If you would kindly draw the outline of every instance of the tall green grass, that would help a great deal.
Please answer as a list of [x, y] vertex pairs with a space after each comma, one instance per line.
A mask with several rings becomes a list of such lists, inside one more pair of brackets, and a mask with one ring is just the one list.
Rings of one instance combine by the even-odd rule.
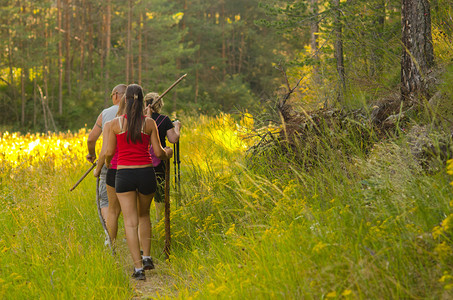
[[71, 193], [69, 189], [83, 173], [86, 166], [81, 161], [74, 165], [66, 164], [64, 168], [55, 169], [48, 164], [16, 170], [3, 170], [1, 185], [0, 232], [0, 299], [127, 299], [133, 295], [133, 290], [120, 260], [116, 261], [104, 244], [104, 234], [96, 211], [94, 178], [90, 175]]
[[[239, 299], [361, 298], [366, 299], [447, 298], [452, 296], [453, 273], [451, 239], [444, 233], [442, 242], [432, 236], [432, 231], [453, 211], [450, 202], [452, 192], [445, 169], [435, 174], [426, 174], [412, 155], [403, 137], [377, 143], [372, 148], [363, 147], [363, 140], [352, 134], [339, 137], [339, 142], [328, 137], [319, 137], [315, 152], [310, 148], [310, 155], [297, 154], [303, 159], [315, 161], [307, 169], [280, 157], [260, 156], [250, 169], [242, 154], [230, 151], [229, 159], [225, 149], [219, 149], [215, 143], [203, 150], [207, 161], [218, 159], [217, 151], [231, 162], [226, 173], [224, 167], [205, 169], [192, 160], [184, 168], [184, 188], [179, 196], [182, 204], [172, 214], [174, 236], [171, 269], [176, 279], [175, 285], [180, 299], [192, 298]], [[198, 137], [186, 132], [185, 139], [197, 141]], [[189, 158], [193, 150], [189, 147], [183, 150]]]
[[[23, 298], [98, 298], [127, 299], [133, 297], [154, 298], [201, 299], [311, 299], [329, 298], [390, 299], [449, 298], [453, 296], [453, 256], [452, 245], [453, 227], [451, 178], [444, 169], [434, 174], [427, 174], [413, 157], [403, 137], [366, 144], [356, 127], [348, 134], [318, 136], [301, 143], [292, 156], [277, 150], [263, 153], [252, 162], [243, 155], [248, 145], [239, 139], [244, 129], [227, 116], [213, 118], [185, 118], [181, 143], [181, 190], [171, 192], [172, 252], [169, 261], [163, 262], [164, 222], [155, 223], [151, 255], [155, 258], [157, 270], [146, 274], [149, 280], [159, 276], [161, 288], [138, 293], [130, 279], [130, 259], [127, 251], [121, 251], [113, 258], [103, 244], [103, 235], [94, 204], [94, 179], [89, 176], [73, 193], [67, 191], [84, 171], [83, 163], [72, 166], [68, 164], [58, 169], [42, 166], [17, 172], [6, 170], [2, 174], [0, 220], [0, 298], [10, 299]], [[371, 131], [364, 136], [375, 139]], [[124, 246], [120, 237], [118, 243]]]

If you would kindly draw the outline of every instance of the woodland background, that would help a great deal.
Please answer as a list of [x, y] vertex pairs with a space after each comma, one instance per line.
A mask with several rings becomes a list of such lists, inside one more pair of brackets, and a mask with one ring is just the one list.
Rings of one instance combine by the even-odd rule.
[[[275, 110], [275, 101], [289, 82], [293, 86], [302, 79], [292, 98], [293, 103], [301, 104], [305, 110], [323, 107], [364, 107], [384, 95], [394, 93], [401, 82], [402, 32], [402, 2], [393, 0], [349, 1], [332, 0], [288, 1], [266, 0], [218, 0], [182, 0], [172, 1], [154, 0], [104, 1], [92, 0], [24, 1], [2, 1], [0, 9], [1, 26], [0, 83], [0, 125], [4, 130], [19, 131], [75, 130], [92, 123], [101, 109], [110, 105], [109, 93], [117, 83], [137, 83], [143, 85], [146, 92], [155, 91], [162, 92], [182, 74], [187, 73], [187, 78], [166, 99], [166, 112], [216, 114], [220, 112], [250, 111], [254, 114], [267, 114], [264, 119], [279, 120]], [[434, 54], [445, 62], [451, 61], [452, 7], [451, 0], [431, 1], [427, 9], [434, 44], [439, 45]], [[413, 1], [419, 5], [427, 1]]]
[[[150, 299], [453, 299], [453, 138], [453, 0], [341, 0], [280, 1], [276, 0], [220, 1], [205, 0], [95, 1], [84, 0], [44, 1], [0, 1], [0, 25], [0, 179], [0, 299]], [[151, 254], [156, 265], [143, 284], [131, 279], [131, 264], [120, 224], [117, 256], [104, 246], [104, 237], [95, 206], [95, 179], [90, 175], [72, 192], [68, 191], [90, 166], [85, 158], [88, 130], [103, 107], [110, 105], [109, 92], [118, 83], [140, 83], [147, 91], [163, 91], [185, 72], [188, 77], [166, 96], [165, 112], [184, 124], [181, 140], [181, 181], [174, 182], [177, 163], [171, 162], [171, 255], [168, 261], [162, 251], [165, 237], [165, 222], [156, 222], [152, 208], [153, 233]]]

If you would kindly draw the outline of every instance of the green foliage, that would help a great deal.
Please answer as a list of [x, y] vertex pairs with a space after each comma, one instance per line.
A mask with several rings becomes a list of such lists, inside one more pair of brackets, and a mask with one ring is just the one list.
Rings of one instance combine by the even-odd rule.
[[[190, 297], [197, 299], [340, 298], [450, 298], [453, 285], [451, 225], [453, 210], [451, 202], [451, 178], [443, 168], [432, 174], [425, 173], [405, 138], [383, 140], [372, 147], [365, 147], [353, 123], [331, 127], [336, 134], [317, 135], [317, 156], [308, 146], [306, 160], [313, 162], [309, 169], [301, 168], [300, 163], [283, 152], [257, 156], [252, 165], [244, 155], [248, 141], [240, 140], [253, 128], [253, 122], [244, 119], [237, 123], [228, 114], [212, 118], [200, 115], [182, 118], [184, 134], [181, 144], [181, 190], [171, 192], [171, 211], [172, 253], [168, 264], [163, 262], [164, 222], [155, 224], [152, 254], [158, 269], [146, 275], [166, 279], [158, 286], [159, 294], [142, 291], [141, 297], [186, 299]], [[129, 284], [130, 263], [127, 251], [121, 251], [114, 259], [103, 246], [103, 235], [92, 199], [94, 192], [93, 179], [88, 178], [74, 191], [68, 194], [67, 189], [83, 172], [84, 166], [75, 159], [60, 159], [56, 156], [33, 158], [33, 165], [26, 160], [19, 161], [19, 172], [2, 160], [0, 179], [0, 230], [6, 233], [0, 237], [0, 295], [4, 298], [91, 298], [127, 298], [137, 296], [133, 285]], [[74, 141], [70, 154], [83, 159], [82, 137]], [[447, 172], [453, 174], [451, 161]], [[63, 142], [54, 147], [66, 148]], [[125, 267], [121, 263], [122, 257], [126, 257]], [[53, 166], [58, 159], [60, 166]]]
[[[258, 23], [279, 32], [287, 32], [285, 36], [290, 41], [294, 39], [301, 42], [289, 55], [285, 55], [284, 61], [291, 69], [299, 71], [298, 77], [307, 77], [307, 88], [312, 91], [309, 97], [301, 93], [302, 103], [307, 97], [314, 107], [320, 103], [335, 107], [340, 87], [338, 80], [337, 62], [334, 56], [334, 43], [340, 38], [343, 49], [344, 67], [347, 81], [345, 95], [341, 106], [351, 107], [356, 108], [356, 104], [367, 105], [376, 100], [377, 96], [397, 86], [400, 80], [400, 58], [401, 52], [400, 39], [401, 25], [399, 12], [401, 3], [397, 1], [386, 2], [378, 0], [374, 1], [346, 1], [339, 4], [340, 15], [337, 17], [337, 8], [332, 6], [332, 1], [317, 1], [314, 9], [305, 1], [263, 1], [262, 5], [269, 15]], [[308, 46], [310, 42], [309, 33], [314, 34], [317, 40], [318, 49], [312, 49]], [[318, 24], [318, 32], [311, 32], [310, 26], [316, 20]], [[357, 97], [367, 100], [361, 104], [356, 102]], [[337, 28], [341, 28], [341, 36], [337, 38], [336, 33]], [[291, 77], [294, 82], [299, 79]], [[314, 66], [309, 70], [307, 66]]]
[[[189, 184], [184, 186], [181, 197], [186, 201], [174, 214], [175, 230], [181, 231], [175, 239], [177, 246], [172, 257], [172, 270], [182, 279], [175, 282], [181, 298], [294, 298], [334, 298], [339, 296], [358, 298], [417, 298], [450, 296], [451, 261], [445, 258], [450, 245], [441, 240], [437, 243], [431, 236], [432, 231], [450, 211], [451, 188], [444, 170], [435, 175], [426, 175], [403, 141], [378, 143], [367, 156], [361, 154], [359, 149], [346, 155], [342, 152], [325, 150], [327, 156], [318, 156], [319, 163], [309, 170], [299, 169], [294, 162], [286, 164], [287, 155], [275, 158], [281, 165], [269, 164], [270, 157], [262, 156], [261, 163], [250, 169], [241, 163], [231, 164], [227, 174], [214, 166], [205, 172], [194, 160], [188, 165], [184, 175]], [[351, 148], [360, 149], [360, 141], [346, 136], [343, 141]], [[323, 146], [333, 141], [326, 137]], [[209, 165], [210, 157], [206, 157], [205, 163]]]
[[226, 80], [220, 83], [216, 88], [216, 94], [223, 99], [218, 100], [220, 103], [223, 111], [227, 112], [231, 112], [233, 109], [237, 109], [241, 107], [247, 107], [254, 111], [259, 107], [259, 103], [255, 102], [252, 94], [250, 90], [243, 81], [241, 77], [235, 74], [234, 76], [226, 78]]
[[[42, 106], [34, 104], [34, 97], [40, 87], [56, 122], [56, 130], [77, 129], [86, 123], [91, 124], [102, 106], [109, 106], [108, 93], [118, 83], [141, 83], [146, 91], [162, 92], [182, 74], [187, 73], [187, 78], [166, 97], [168, 110], [180, 112], [189, 109], [197, 112], [212, 113], [234, 109], [237, 100], [241, 110], [258, 108], [262, 95], [271, 95], [280, 81], [280, 74], [273, 69], [272, 62], [278, 60], [281, 55], [277, 53], [284, 49], [279, 35], [269, 30], [255, 26], [253, 22], [265, 13], [257, 8], [258, 1], [227, 1], [216, 3], [208, 0], [194, 1], [166, 1], [158, 0], [135, 2], [131, 10], [131, 31], [132, 49], [127, 47], [129, 2], [111, 1], [111, 17], [110, 55], [106, 56], [106, 21], [107, 7], [104, 1], [71, 1], [68, 16], [63, 0], [62, 13], [62, 28], [58, 28], [58, 10], [55, 3], [44, 1], [25, 2], [20, 6], [8, 0], [0, 10], [0, 17], [5, 25], [0, 33], [3, 52], [0, 56], [2, 64], [0, 85], [2, 92], [0, 123], [22, 131], [46, 131]], [[59, 114], [59, 57], [62, 65], [62, 90], [63, 112]], [[129, 82], [125, 74], [128, 56], [131, 60]], [[21, 70], [30, 75], [24, 82], [25, 88], [22, 92]], [[69, 32], [65, 27], [69, 16]], [[94, 98], [87, 100], [88, 93]], [[93, 100], [100, 105], [92, 105]], [[22, 104], [22, 93], [25, 100]]]

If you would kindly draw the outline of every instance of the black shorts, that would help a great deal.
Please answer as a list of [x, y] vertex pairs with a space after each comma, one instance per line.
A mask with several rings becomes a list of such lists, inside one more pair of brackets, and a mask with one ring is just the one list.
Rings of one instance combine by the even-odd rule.
[[147, 195], [151, 194], [156, 192], [157, 187], [156, 182], [156, 178], [153, 167], [145, 167], [147, 168], [125, 169], [120, 169], [116, 171], [115, 187], [116, 193], [122, 193], [132, 191], [137, 191], [142, 194]]
[[106, 177], [106, 184], [114, 188], [115, 186], [115, 181], [117, 169], [108, 169]]

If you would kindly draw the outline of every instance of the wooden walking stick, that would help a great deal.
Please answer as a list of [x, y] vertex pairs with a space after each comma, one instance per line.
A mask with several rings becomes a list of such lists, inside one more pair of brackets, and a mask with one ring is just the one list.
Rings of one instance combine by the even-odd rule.
[[149, 100], [147, 101], [146, 106], [151, 105], [152, 105], [162, 98], [181, 81], [188, 75], [186, 74], [184, 74], [177, 80], [159, 96], [155, 99], [153, 101]]
[[106, 223], [102, 215], [100, 204], [100, 192], [99, 188], [100, 182], [100, 178], [98, 175], [96, 182], [96, 202], [98, 214], [102, 226], [107, 239], [108, 245], [110, 248], [112, 252], [112, 256], [113, 255], [115, 254], [111, 239], [107, 228]]
[[82, 176], [74, 185], [70, 190], [71, 191], [73, 191], [87, 175], [96, 167], [97, 163], [97, 161], [92, 164], [92, 165]]
[[169, 259], [170, 251], [171, 240], [170, 225], [170, 194], [169, 196], [170, 188], [170, 161], [169, 159], [165, 161], [165, 214], [164, 212], [165, 220], [165, 243], [164, 250], [166, 258], [167, 259]]
[[158, 97], [154, 102], [156, 102], [162, 98], [163, 98], [165, 94], [166, 94], [175, 86], [188, 75], [186, 74], [183, 75], [176, 81], [165, 91], [159, 96]]

